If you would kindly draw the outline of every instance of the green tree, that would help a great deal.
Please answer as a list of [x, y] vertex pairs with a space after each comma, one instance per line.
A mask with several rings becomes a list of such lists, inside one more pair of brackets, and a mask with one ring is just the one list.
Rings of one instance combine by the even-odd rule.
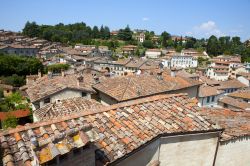
[[217, 56], [219, 52], [219, 48], [218, 41], [216, 36], [212, 35], [208, 40], [207, 48], [207, 52], [208, 54], [213, 56]]
[[163, 33], [162, 31], [161, 37], [162, 45], [163, 47], [167, 47], [168, 46], [167, 43], [167, 39], [168, 41], [171, 37], [169, 33], [165, 31]]
[[3, 129], [11, 128], [15, 128], [16, 127], [18, 123], [18, 119], [14, 116], [10, 114], [8, 114], [6, 119], [5, 120], [4, 119], [2, 123]]
[[141, 44], [146, 48], [154, 48], [154, 45], [152, 41], [150, 40], [146, 40]]
[[194, 48], [195, 42], [196, 44], [196, 39], [192, 37], [191, 37], [189, 38], [188, 38], [186, 43], [185, 46], [186, 49], [190, 48]]
[[98, 27], [96, 26], [94, 26], [92, 32], [92, 37], [95, 38], [99, 38], [100, 37], [100, 33]]
[[12, 76], [3, 77], [1, 78], [4, 83], [10, 85], [14, 86], [15, 87], [19, 87], [25, 85], [25, 80], [24, 76], [18, 76], [17, 74], [13, 74]]
[[140, 52], [138, 48], [137, 47], [135, 54], [136, 56], [140, 56]]
[[0, 75], [3, 76], [12, 76], [10, 75], [16, 74], [20, 76], [23, 76], [31, 74], [37, 74], [38, 70], [44, 71], [43, 70], [43, 66], [41, 62], [38, 59], [30, 57], [21, 56], [2, 54], [0, 52]]
[[69, 64], [52, 64], [54, 65], [49, 65], [48, 68], [48, 70], [56, 73], [60, 73], [62, 69], [63, 70], [68, 70], [70, 66]]
[[24, 29], [23, 30], [23, 34], [28, 36], [31, 37], [35, 37], [39, 36], [40, 31], [39, 26], [35, 23], [37, 22], [31, 22], [30, 24], [29, 20], [25, 25]]
[[0, 101], [2, 97], [3, 99], [4, 95], [3, 90], [4, 89], [0, 88]]
[[132, 39], [133, 32], [131, 31], [128, 25], [127, 26], [125, 29], [120, 29], [117, 36], [118, 36], [118, 39], [126, 41], [131, 41]]

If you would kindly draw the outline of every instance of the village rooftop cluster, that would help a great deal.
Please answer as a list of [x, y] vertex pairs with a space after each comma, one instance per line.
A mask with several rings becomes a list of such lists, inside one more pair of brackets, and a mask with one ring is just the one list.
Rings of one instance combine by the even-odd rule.
[[[0, 130], [0, 145], [2, 162], [3, 166], [24, 165], [84, 165], [88, 166], [117, 165], [163, 166], [168, 165], [214, 165], [218, 166], [227, 165], [231, 166], [238, 165], [247, 166], [250, 162], [249, 154], [250, 150], [250, 63], [242, 62], [241, 55], [222, 55], [211, 57], [205, 50], [201, 51], [191, 48], [179, 50], [171, 48], [147, 48], [136, 57], [139, 45], [127, 44], [114, 51], [107, 46], [97, 45], [87, 45], [79, 43], [72, 46], [64, 43], [48, 41], [37, 37], [30, 38], [19, 33], [0, 30], [0, 52], [8, 56], [16, 55], [37, 58], [48, 71], [38, 70], [36, 74], [25, 75], [26, 84], [20, 87], [11, 86], [1, 81], [0, 87], [3, 91], [4, 96], [1, 100], [18, 92], [25, 100], [25, 104], [29, 105], [30, 109], [22, 109], [6, 112], [0, 112], [0, 120], [5, 121], [10, 115], [19, 119], [18, 126]], [[145, 30], [134, 30], [133, 35], [134, 40], [141, 44], [145, 41]], [[60, 64], [69, 65], [67, 69], [52, 70], [48, 67]], [[185, 43], [188, 38], [177, 36], [171, 36], [171, 40]], [[159, 36], [155, 35], [151, 38], [155, 42], [159, 42]], [[119, 32], [111, 31], [110, 36], [116, 36]]]

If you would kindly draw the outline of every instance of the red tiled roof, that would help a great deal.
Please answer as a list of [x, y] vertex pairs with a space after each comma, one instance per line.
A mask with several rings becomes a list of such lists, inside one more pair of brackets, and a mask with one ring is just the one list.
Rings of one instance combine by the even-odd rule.
[[232, 140], [230, 139], [235, 139], [242, 136], [250, 136], [250, 112], [242, 111], [234, 111], [229, 109], [209, 108], [204, 108], [199, 112], [203, 115], [206, 116], [211, 119], [212, 122], [224, 128], [225, 130], [222, 134], [222, 136], [221, 141]]
[[231, 80], [229, 80], [221, 82], [220, 83], [220, 87], [217, 89], [228, 89], [233, 88], [238, 89], [239, 88], [243, 88], [248, 87], [246, 85], [235, 79]]
[[240, 90], [233, 93], [228, 94], [228, 96], [234, 97], [235, 98], [239, 98], [246, 99], [250, 100], [250, 89], [245, 89], [247, 90]]
[[218, 91], [218, 87], [214, 86], [212, 86], [202, 85], [201, 87], [200, 85], [199, 93], [199, 97], [200, 97], [215, 96], [223, 93], [225, 91], [219, 90]]
[[250, 103], [237, 99], [233, 98], [234, 97], [225, 96], [221, 98], [220, 97], [219, 102], [224, 103], [231, 106], [244, 110], [246, 110], [250, 111]]
[[2, 112], [0, 112], [0, 120], [4, 120], [9, 116], [7, 115], [11, 115], [17, 118], [19, 118], [26, 117], [30, 115], [30, 111], [28, 110], [15, 110], [17, 111]]
[[73, 98], [62, 100], [58, 102], [48, 104], [45, 106], [39, 109], [35, 110], [34, 111], [33, 113], [36, 118], [38, 118], [39, 121], [43, 120], [50, 119], [58, 117], [60, 118], [60, 117], [75, 113], [84, 111], [89, 110], [96, 110], [104, 106], [98, 102], [92, 99], [89, 99], [81, 97], [75, 97], [77, 98]]
[[198, 85], [200, 85], [200, 82], [191, 79], [179, 77], [178, 76], [174, 77], [169, 76], [171, 75], [163, 74], [162, 79], [157, 78], [157, 76], [151, 75], [134, 75], [123, 77], [119, 77], [109, 78], [105, 80], [104, 80], [100, 83], [93, 86], [96, 89], [102, 92], [118, 101], [122, 101], [129, 100], [136, 98], [143, 97], [147, 96], [161, 93], [181, 89]]
[[70, 75], [60, 76], [54, 76], [51, 78], [50, 78], [47, 76], [45, 76], [36, 80], [35, 82], [28, 86], [28, 88], [26, 91], [32, 103], [33, 102], [39, 100], [45, 97], [68, 88], [71, 89], [76, 89], [86, 91], [91, 93], [95, 93], [95, 92], [92, 88], [92, 83], [95, 83], [91, 74], [87, 74], [83, 75], [83, 82], [80, 83], [78, 87], [78, 80], [77, 80], [79, 75], [73, 74]]
[[[95, 141], [97, 147], [102, 150], [110, 163], [128, 154], [159, 135], [166, 133], [182, 133], [203, 132], [214, 131], [220, 129], [212, 124], [205, 116], [200, 115], [197, 107], [194, 107], [194, 101], [190, 99], [185, 94], [159, 95], [117, 104], [107, 107], [102, 108], [98, 111], [86, 111], [64, 117], [27, 125], [13, 129], [7, 130], [0, 133], [0, 138], [3, 150], [9, 153], [4, 153], [3, 160], [5, 165], [8, 160], [22, 165], [26, 161], [31, 161], [37, 157], [40, 164], [53, 159], [56, 155], [66, 153], [75, 147], [82, 147], [90, 140]], [[41, 157], [46, 152], [51, 152], [52, 148], [57, 151], [58, 154]], [[74, 137], [74, 143], [64, 140]], [[57, 144], [60, 144], [67, 151], [62, 151]], [[20, 146], [24, 143], [29, 146]], [[86, 124], [92, 124], [92, 127]], [[13, 145], [17, 148], [12, 148]], [[59, 137], [61, 141], [59, 142]]]

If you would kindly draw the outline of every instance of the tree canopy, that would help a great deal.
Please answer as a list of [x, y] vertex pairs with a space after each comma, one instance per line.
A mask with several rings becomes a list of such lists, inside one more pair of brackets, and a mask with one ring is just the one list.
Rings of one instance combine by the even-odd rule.
[[127, 27], [123, 29], [120, 29], [118, 33], [118, 39], [126, 41], [128, 41], [132, 40], [132, 37], [133, 33], [127, 24]]
[[39, 69], [42, 71], [43, 71], [43, 66], [41, 62], [37, 59], [32, 57], [19, 56], [15, 55], [9, 55], [0, 53], [0, 76], [11, 76], [14, 74], [16, 74], [20, 76], [23, 76], [31, 74], [37, 74], [37, 73]]

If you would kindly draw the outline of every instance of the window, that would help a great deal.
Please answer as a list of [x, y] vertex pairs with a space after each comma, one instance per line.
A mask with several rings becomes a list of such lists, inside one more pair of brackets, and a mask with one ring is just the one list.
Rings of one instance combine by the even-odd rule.
[[211, 101], [214, 102], [215, 100], [215, 96], [212, 96], [212, 97]]
[[45, 99], [44, 98], [44, 102], [45, 104], [50, 103], [50, 98], [49, 97]]
[[83, 92], [82, 93], [82, 97], [86, 97], [87, 95], [87, 93]]
[[207, 103], [211, 102], [210, 101], [210, 96], [208, 96], [207, 99]]
[[228, 104], [225, 104], [224, 102], [224, 108], [228, 108]]

